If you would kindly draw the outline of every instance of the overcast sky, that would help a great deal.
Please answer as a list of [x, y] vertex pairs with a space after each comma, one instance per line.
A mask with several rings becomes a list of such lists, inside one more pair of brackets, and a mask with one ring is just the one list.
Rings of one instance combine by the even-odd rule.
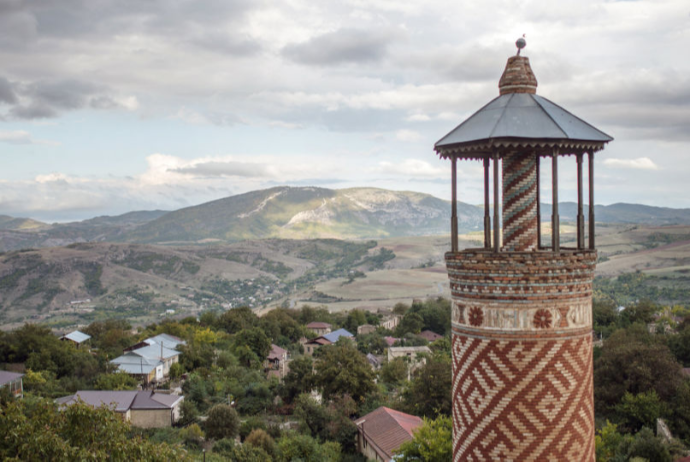
[[[621, 1], [583, 0], [423, 0], [228, 0], [208, 1], [174, 0], [0, 0], [0, 213], [49, 221], [63, 221], [149, 209], [170, 210], [256, 189], [282, 185], [340, 188], [363, 186], [419, 191], [449, 199], [449, 162], [437, 159], [432, 144], [498, 94], [497, 84], [508, 57], [515, 54], [514, 40], [526, 33], [528, 57], [539, 82], [538, 92], [616, 138], [596, 159], [596, 203], [627, 202], [690, 208], [690, 3], [686, 0]], [[477, 162], [460, 163], [460, 200], [481, 204], [481, 171]], [[574, 161], [563, 161], [561, 200], [574, 200]]]

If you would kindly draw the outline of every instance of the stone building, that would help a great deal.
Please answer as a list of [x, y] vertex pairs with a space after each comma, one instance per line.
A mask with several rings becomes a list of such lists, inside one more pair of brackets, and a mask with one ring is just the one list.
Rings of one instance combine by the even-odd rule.
[[[595, 461], [592, 346], [592, 284], [595, 267], [593, 155], [613, 139], [552, 102], [536, 94], [537, 83], [528, 58], [522, 56], [510, 57], [498, 86], [501, 94], [436, 143], [435, 150], [442, 158], [451, 160], [452, 196], [451, 227], [451, 251], [445, 255], [452, 296], [453, 408], [453, 461], [513, 460], [518, 461]], [[484, 247], [459, 251], [457, 231], [457, 160], [476, 160], [484, 165]], [[560, 246], [558, 200], [558, 160], [564, 156], [574, 156], [577, 169], [578, 208], [576, 242], [573, 247]], [[542, 243], [540, 179], [540, 164], [547, 160], [551, 171], [552, 232], [547, 246]], [[586, 159], [589, 168], [588, 233], [583, 212], [583, 165]], [[493, 179], [493, 228], [490, 213], [490, 175]], [[517, 44], [520, 50], [525, 44], [521, 38]]]

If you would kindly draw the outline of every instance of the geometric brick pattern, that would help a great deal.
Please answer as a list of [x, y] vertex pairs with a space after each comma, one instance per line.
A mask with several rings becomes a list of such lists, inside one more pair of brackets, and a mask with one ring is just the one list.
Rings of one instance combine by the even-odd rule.
[[453, 444], [455, 461], [594, 461], [594, 441], [591, 318], [592, 285], [597, 255], [596, 251], [576, 250], [495, 253], [489, 250], [475, 249], [445, 254], [452, 295], [453, 412]]
[[591, 335], [587, 334], [571, 339], [494, 340], [471, 337], [453, 333], [453, 383], [454, 461], [594, 461], [594, 431]]
[[531, 251], [537, 249], [537, 192], [536, 169], [536, 156], [520, 153], [512, 153], [503, 157], [502, 173], [503, 195], [502, 213], [503, 223], [503, 251]]

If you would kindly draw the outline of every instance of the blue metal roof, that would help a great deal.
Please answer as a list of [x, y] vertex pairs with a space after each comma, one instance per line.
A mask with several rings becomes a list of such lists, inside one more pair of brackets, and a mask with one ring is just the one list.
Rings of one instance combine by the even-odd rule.
[[336, 343], [339, 338], [342, 337], [353, 337], [353, 334], [344, 329], [339, 329], [337, 330], [332, 332], [328, 334], [321, 336], [326, 339], [333, 343]]
[[435, 144], [437, 150], [456, 145], [477, 143], [498, 139], [508, 139], [519, 138], [533, 140], [570, 140], [605, 143], [614, 139], [546, 98], [531, 93], [509, 93], [497, 97], [467, 119]]

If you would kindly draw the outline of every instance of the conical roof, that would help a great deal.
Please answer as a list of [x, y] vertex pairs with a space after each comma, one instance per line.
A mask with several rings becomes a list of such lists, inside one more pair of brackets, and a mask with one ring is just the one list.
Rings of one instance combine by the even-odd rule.
[[613, 138], [584, 121], [563, 108], [543, 97], [536, 95], [537, 84], [526, 57], [515, 56], [510, 58], [500, 82], [501, 94], [467, 119], [435, 144], [435, 150], [443, 157], [455, 156], [469, 158], [481, 157], [498, 147], [528, 147], [550, 153], [557, 147], [564, 154], [569, 154], [599, 150]]

